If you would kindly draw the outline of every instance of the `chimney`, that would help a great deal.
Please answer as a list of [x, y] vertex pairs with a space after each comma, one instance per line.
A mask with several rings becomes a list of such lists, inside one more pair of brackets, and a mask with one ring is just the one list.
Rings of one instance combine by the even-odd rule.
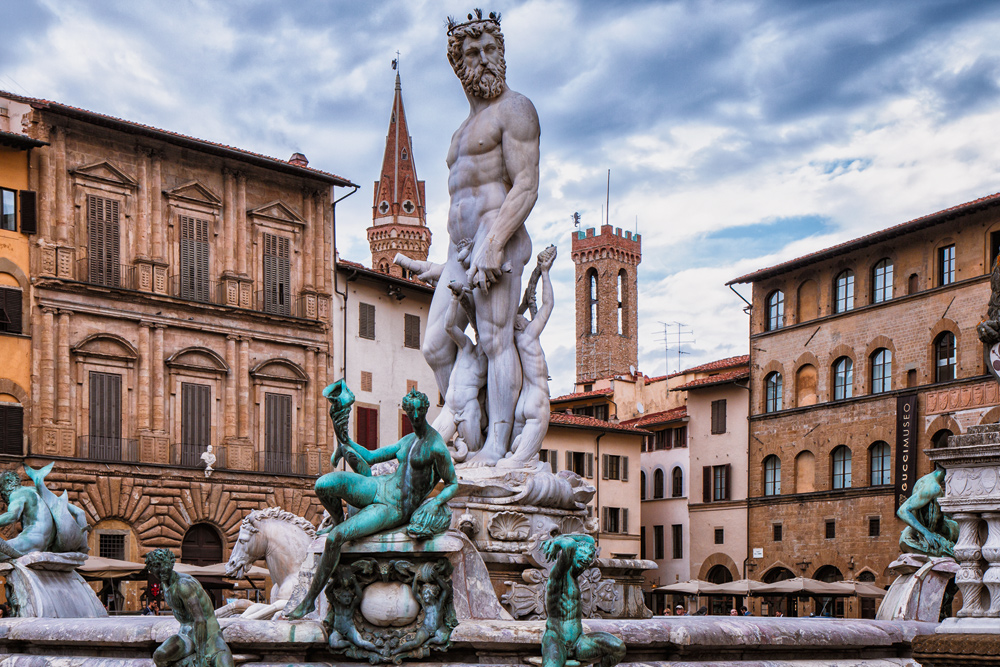
[[297, 166], [304, 167], [308, 166], [309, 162], [305, 155], [301, 153], [297, 152], [292, 154], [288, 161], [289, 163]]

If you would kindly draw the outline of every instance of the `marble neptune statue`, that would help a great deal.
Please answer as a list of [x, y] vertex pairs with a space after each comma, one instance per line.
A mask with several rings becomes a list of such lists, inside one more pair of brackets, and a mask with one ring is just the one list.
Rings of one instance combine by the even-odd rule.
[[[488, 426], [482, 448], [468, 459], [472, 465], [492, 465], [510, 454], [519, 392], [510, 389], [522, 387], [522, 368], [514, 338], [514, 325], [520, 299], [522, 270], [531, 256], [531, 243], [524, 224], [537, 199], [539, 179], [539, 124], [536, 111], [529, 99], [507, 87], [505, 79], [504, 41], [498, 13], [485, 16], [478, 10], [463, 24], [449, 19], [447, 56], [466, 92], [471, 112], [453, 136], [448, 154], [450, 206], [448, 217], [449, 249], [430, 308], [422, 353], [434, 372], [442, 396], [446, 396], [457, 354], [456, 344], [445, 323], [453, 298], [450, 283], [469, 284], [480, 349], [487, 359], [486, 405]], [[458, 257], [461, 245], [472, 243], [464, 264]]]

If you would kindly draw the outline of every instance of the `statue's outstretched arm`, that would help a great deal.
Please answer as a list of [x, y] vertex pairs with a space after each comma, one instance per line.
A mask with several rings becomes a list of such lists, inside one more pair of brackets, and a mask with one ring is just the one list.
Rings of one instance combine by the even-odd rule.
[[0, 526], [5, 526], [10, 525], [20, 520], [24, 506], [24, 501], [20, 498], [15, 498], [9, 505], [7, 511], [0, 516]]
[[456, 494], [459, 488], [458, 481], [453, 462], [451, 456], [443, 442], [440, 442], [438, 449], [438, 473], [441, 477], [445, 485], [440, 493], [436, 497], [440, 502], [445, 503], [452, 499]]
[[548, 267], [543, 267], [541, 275], [543, 303], [533, 318], [524, 330], [531, 338], [539, 338], [554, 308], [554, 294]]

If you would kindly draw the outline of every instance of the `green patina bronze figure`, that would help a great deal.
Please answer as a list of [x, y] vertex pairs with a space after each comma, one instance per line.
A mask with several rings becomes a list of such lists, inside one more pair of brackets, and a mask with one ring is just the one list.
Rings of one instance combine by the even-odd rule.
[[546, 627], [541, 643], [543, 667], [566, 667], [586, 663], [597, 663], [602, 667], [612, 667], [622, 661], [627, 649], [622, 640], [606, 632], [583, 633], [581, 593], [577, 579], [592, 563], [596, 555], [596, 542], [591, 536], [581, 534], [559, 535], [542, 543], [542, 550], [547, 559], [554, 562], [547, 584], [545, 605], [547, 613]]
[[0, 560], [15, 558], [30, 552], [45, 551], [57, 553], [77, 552], [88, 553], [87, 534], [89, 529], [83, 511], [69, 503], [67, 495], [57, 496], [44, 485], [44, 480], [54, 466], [50, 464], [38, 470], [25, 466], [25, 470], [33, 486], [22, 486], [20, 476], [15, 472], [7, 471], [0, 475], [0, 497], [7, 506], [7, 511], [0, 516], [0, 527], [20, 522], [23, 530], [16, 537], [8, 541], [0, 540]]
[[[441, 437], [425, 420], [429, 402], [423, 393], [413, 390], [402, 399], [402, 406], [415, 431], [394, 444], [371, 451], [353, 442], [348, 433], [348, 420], [354, 397], [342, 379], [324, 390], [323, 394], [331, 403], [330, 411], [339, 445], [331, 460], [336, 467], [342, 457], [354, 471], [335, 471], [320, 477], [315, 486], [317, 495], [329, 513], [334, 524], [327, 534], [327, 540], [313, 579], [301, 603], [286, 616], [290, 619], [299, 619], [314, 610], [317, 597], [330, 580], [340, 560], [341, 550], [345, 542], [403, 526], [413, 538], [426, 538], [449, 528], [451, 514], [446, 502], [458, 491], [457, 478], [449, 451]], [[371, 465], [394, 459], [398, 462], [398, 468], [390, 474], [371, 476]], [[344, 519], [342, 500], [360, 510], [352, 516]], [[446, 485], [435, 498], [427, 498], [440, 479]]]
[[899, 541], [900, 550], [905, 553], [923, 554], [931, 557], [954, 556], [953, 549], [958, 536], [958, 524], [944, 515], [937, 500], [944, 495], [945, 469], [938, 468], [919, 479], [914, 485], [912, 495], [900, 505], [896, 515], [908, 525], [902, 532]]
[[173, 571], [175, 557], [171, 550], [160, 548], [146, 554], [145, 559], [149, 572], [158, 578], [163, 585], [165, 598], [180, 626], [178, 633], [171, 636], [154, 651], [153, 660], [156, 667], [234, 667], [233, 653], [223, 639], [221, 629], [211, 600], [199, 582], [191, 576]]

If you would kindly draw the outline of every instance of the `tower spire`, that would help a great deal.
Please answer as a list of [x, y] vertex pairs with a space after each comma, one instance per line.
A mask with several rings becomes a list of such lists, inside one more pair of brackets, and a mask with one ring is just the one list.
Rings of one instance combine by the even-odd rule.
[[424, 201], [425, 183], [417, 179], [412, 149], [412, 140], [409, 134], [403, 103], [397, 55], [394, 95], [380, 178], [374, 185], [373, 212], [373, 224], [367, 231], [372, 253], [372, 268], [401, 277], [404, 270], [392, 262], [396, 253], [402, 253], [414, 259], [426, 260], [432, 235], [426, 224]]

